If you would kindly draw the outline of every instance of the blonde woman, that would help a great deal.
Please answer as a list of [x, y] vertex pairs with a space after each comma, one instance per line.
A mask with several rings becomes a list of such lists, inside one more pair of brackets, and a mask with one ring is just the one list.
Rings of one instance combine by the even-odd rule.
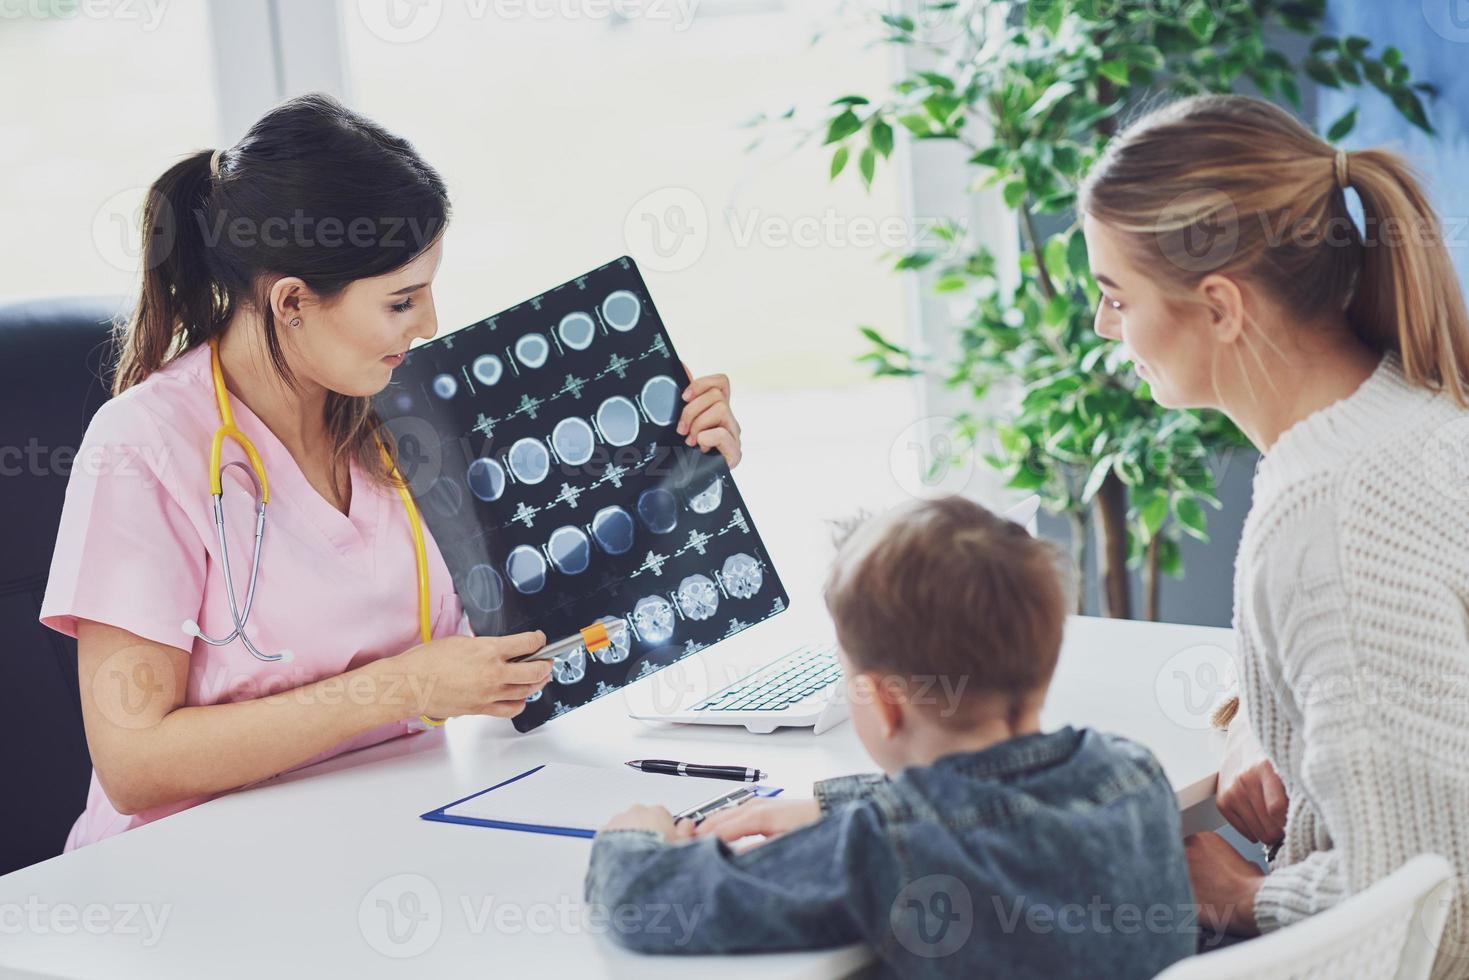
[[[1340, 152], [1267, 102], [1239, 96], [1207, 96], [1180, 101], [1143, 117], [1111, 145], [1085, 182], [1080, 198], [1092, 271], [1103, 292], [1094, 329], [1127, 345], [1152, 397], [1168, 407], [1209, 407], [1225, 412], [1263, 453], [1236, 562], [1235, 603], [1241, 707], [1233, 721], [1218, 797], [1226, 817], [1245, 834], [1272, 846], [1271, 871], [1263, 873], [1215, 834], [1195, 835], [1186, 848], [1203, 921], [1242, 936], [1278, 929], [1336, 905], [1421, 852], [1439, 852], [1456, 865], [1461, 877], [1434, 975], [1464, 974], [1469, 927], [1462, 876], [1469, 857], [1469, 703], [1453, 680], [1469, 677], [1469, 485], [1456, 450], [1469, 443], [1469, 319], [1433, 210], [1405, 163], [1386, 151]], [[1360, 231], [1348, 213], [1348, 191], [1359, 197], [1365, 221]]]

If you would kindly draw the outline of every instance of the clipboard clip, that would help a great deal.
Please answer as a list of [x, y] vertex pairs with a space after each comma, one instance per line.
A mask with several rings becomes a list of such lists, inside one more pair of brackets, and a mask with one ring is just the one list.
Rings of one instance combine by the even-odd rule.
[[735, 806], [760, 794], [754, 786], [744, 786], [708, 803], [676, 815], [676, 820], [691, 819], [696, 827], [707, 817], [720, 810]]

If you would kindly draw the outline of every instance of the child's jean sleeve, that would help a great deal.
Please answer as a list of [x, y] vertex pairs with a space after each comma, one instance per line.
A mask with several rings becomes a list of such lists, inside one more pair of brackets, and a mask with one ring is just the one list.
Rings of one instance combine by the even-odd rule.
[[872, 773], [837, 777], [817, 782], [814, 786], [814, 795], [823, 814], [829, 814], [842, 805], [867, 798], [875, 788], [887, 783], [887, 777], [879, 773]]
[[853, 869], [880, 859], [887, 846], [871, 837], [882, 832], [874, 816], [859, 806], [737, 854], [714, 836], [673, 843], [648, 830], [617, 830], [600, 833], [595, 840], [585, 885], [585, 899], [616, 941], [639, 952], [696, 954], [829, 948], [863, 941], [860, 888], [865, 877]]

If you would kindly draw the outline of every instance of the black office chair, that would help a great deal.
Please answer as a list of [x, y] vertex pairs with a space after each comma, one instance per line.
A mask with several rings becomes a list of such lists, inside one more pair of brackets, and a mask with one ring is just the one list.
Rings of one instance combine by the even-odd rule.
[[61, 853], [70, 828], [85, 806], [91, 765], [81, 717], [75, 642], [38, 622], [72, 458], [95, 411], [109, 396], [112, 358], [109, 335], [112, 317], [123, 305], [114, 298], [68, 298], [0, 304], [0, 519], [3, 523], [0, 577], [0, 715], [6, 730], [0, 741], [0, 773], [6, 781], [8, 805], [0, 806], [0, 875]]

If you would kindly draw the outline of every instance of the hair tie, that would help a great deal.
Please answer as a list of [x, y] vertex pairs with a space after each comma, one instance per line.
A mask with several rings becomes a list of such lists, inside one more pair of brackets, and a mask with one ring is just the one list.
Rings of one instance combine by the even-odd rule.
[[220, 172], [219, 168], [222, 150], [216, 149], [211, 156], [209, 165], [212, 178], [218, 180], [220, 176]]
[[1335, 179], [1338, 187], [1344, 190], [1350, 186], [1349, 161], [1348, 151], [1338, 150], [1335, 155], [1334, 166]]

